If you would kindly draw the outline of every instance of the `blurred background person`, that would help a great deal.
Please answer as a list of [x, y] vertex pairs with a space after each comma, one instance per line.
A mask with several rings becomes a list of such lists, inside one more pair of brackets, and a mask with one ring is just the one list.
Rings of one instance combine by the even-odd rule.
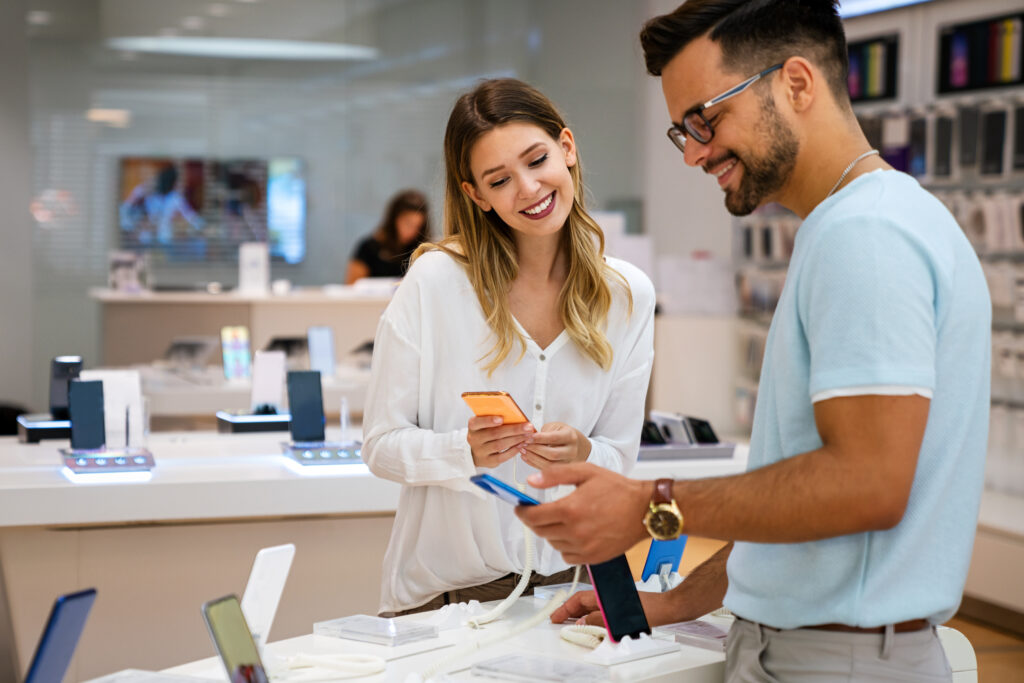
[[429, 212], [425, 195], [416, 190], [405, 190], [393, 196], [388, 204], [381, 224], [375, 232], [358, 243], [349, 262], [346, 277], [346, 284], [353, 284], [356, 280], [367, 277], [402, 277], [407, 269], [411, 254], [419, 245], [430, 240]]

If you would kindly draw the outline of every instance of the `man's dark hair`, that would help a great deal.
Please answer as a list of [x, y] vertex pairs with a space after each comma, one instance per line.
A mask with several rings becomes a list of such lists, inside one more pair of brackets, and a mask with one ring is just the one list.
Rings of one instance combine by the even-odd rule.
[[721, 46], [724, 68], [749, 76], [793, 56], [803, 56], [822, 70], [833, 94], [840, 103], [848, 101], [847, 77], [848, 69], [848, 54], [843, 26], [837, 11], [839, 0], [688, 0], [673, 12], [652, 19], [645, 24], [640, 35], [648, 72], [659, 77], [666, 65], [692, 41], [706, 34]]

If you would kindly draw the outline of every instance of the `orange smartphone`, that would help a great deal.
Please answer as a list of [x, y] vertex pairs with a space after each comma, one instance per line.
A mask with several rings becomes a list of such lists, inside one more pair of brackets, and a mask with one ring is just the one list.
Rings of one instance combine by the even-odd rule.
[[465, 392], [460, 395], [476, 416], [500, 416], [503, 420], [503, 424], [515, 424], [529, 422], [528, 418], [509, 394], [503, 391], [485, 391], [481, 392]]

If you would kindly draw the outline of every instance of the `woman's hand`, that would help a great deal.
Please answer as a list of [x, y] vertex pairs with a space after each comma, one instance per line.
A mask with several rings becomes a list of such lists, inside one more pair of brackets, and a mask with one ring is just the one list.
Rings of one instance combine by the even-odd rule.
[[590, 440], [576, 429], [564, 423], [558, 422], [552, 422], [544, 425], [540, 431], [533, 435], [529, 442], [525, 444], [522, 456], [523, 461], [536, 468], [543, 469], [553, 464], [560, 463], [585, 462], [589, 456], [591, 448]]
[[523, 454], [525, 448], [533, 437], [535, 430], [529, 423], [503, 424], [502, 418], [495, 416], [482, 416], [469, 418], [467, 440], [471, 448], [473, 460], [476, 467], [494, 468], [515, 456]]

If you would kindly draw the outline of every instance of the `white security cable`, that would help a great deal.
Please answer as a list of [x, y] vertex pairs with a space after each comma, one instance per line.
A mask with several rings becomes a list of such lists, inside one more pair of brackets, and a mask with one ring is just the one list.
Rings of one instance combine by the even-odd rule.
[[287, 671], [283, 676], [274, 675], [280, 670], [273, 671], [271, 678], [277, 680], [285, 680], [291, 683], [319, 681], [330, 681], [363, 677], [385, 671], [386, 663], [383, 658], [373, 655], [347, 654], [319, 654], [299, 653], [295, 655], [283, 658]]
[[[522, 576], [512, 592], [497, 606], [483, 615], [470, 619], [467, 623], [474, 628], [479, 628], [483, 625], [495, 621], [509, 609], [527, 588], [532, 574], [535, 557], [535, 548], [531, 532], [526, 525], [522, 523], [524, 539], [524, 564]], [[525, 493], [525, 484], [519, 481], [517, 472], [518, 458], [513, 458], [513, 481], [520, 492]]]
[[454, 662], [476, 651], [529, 630], [548, 619], [555, 610], [562, 605], [575, 590], [579, 581], [581, 566], [576, 566], [573, 582], [569, 591], [559, 590], [542, 609], [529, 618], [506, 629], [496, 630], [464, 645], [454, 650], [423, 673], [423, 680], [428, 681]]
[[607, 631], [604, 627], [587, 625], [583, 623], [579, 623], [563, 627], [560, 631], [560, 637], [568, 642], [592, 649], [598, 647], [604, 640], [607, 636]]

